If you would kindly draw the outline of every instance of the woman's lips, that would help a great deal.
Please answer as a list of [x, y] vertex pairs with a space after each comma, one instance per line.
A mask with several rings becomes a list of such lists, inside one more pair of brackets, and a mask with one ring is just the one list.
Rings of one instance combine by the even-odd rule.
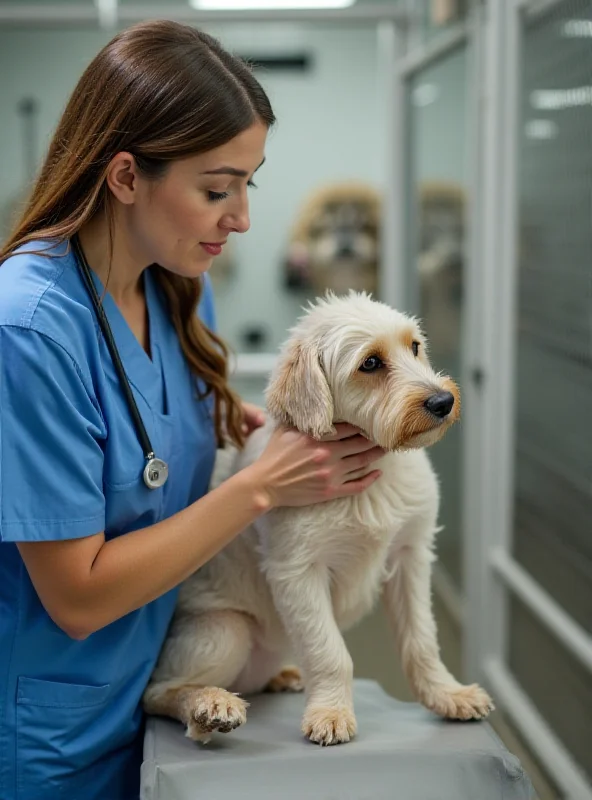
[[203, 249], [209, 254], [213, 256], [217, 256], [221, 253], [224, 242], [220, 243], [210, 243], [200, 242]]

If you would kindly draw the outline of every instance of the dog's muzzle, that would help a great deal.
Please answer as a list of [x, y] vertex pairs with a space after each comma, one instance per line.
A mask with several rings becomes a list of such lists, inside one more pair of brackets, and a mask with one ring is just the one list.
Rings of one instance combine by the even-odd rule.
[[430, 396], [424, 403], [425, 408], [434, 416], [439, 419], [445, 419], [452, 411], [454, 404], [454, 396], [449, 391], [442, 391]]

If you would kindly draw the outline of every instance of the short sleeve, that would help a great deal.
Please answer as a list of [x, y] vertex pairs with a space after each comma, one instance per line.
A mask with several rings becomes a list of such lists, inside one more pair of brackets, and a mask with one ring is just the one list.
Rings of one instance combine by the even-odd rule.
[[33, 330], [16, 326], [2, 326], [0, 330], [0, 541], [55, 540], [82, 537], [105, 530], [105, 503], [103, 489], [103, 441], [106, 435], [106, 428], [98, 404], [94, 401], [78, 367], [66, 350], [52, 339]]
[[202, 294], [199, 302], [198, 313], [201, 319], [208, 328], [216, 333], [217, 329], [214, 296], [210, 277], [206, 274], [203, 275], [203, 285]]

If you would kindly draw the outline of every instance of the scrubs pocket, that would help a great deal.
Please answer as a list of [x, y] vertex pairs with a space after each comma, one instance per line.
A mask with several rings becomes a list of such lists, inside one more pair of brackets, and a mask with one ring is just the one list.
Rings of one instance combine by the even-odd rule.
[[102, 766], [96, 762], [109, 746], [102, 734], [105, 709], [110, 689], [110, 685], [94, 686], [62, 683], [19, 676], [18, 682], [16, 715], [17, 735], [17, 783], [19, 800], [59, 800], [85, 800], [92, 792], [93, 774]]

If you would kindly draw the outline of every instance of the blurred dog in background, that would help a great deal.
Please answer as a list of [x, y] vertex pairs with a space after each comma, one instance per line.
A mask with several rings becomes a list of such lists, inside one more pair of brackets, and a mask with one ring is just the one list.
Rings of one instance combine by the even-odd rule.
[[318, 295], [328, 289], [340, 295], [350, 290], [376, 293], [378, 286], [378, 267], [380, 256], [380, 196], [372, 186], [363, 183], [347, 182], [326, 186], [313, 193], [301, 210], [291, 234], [285, 266], [286, 286], [290, 289], [303, 290]]

